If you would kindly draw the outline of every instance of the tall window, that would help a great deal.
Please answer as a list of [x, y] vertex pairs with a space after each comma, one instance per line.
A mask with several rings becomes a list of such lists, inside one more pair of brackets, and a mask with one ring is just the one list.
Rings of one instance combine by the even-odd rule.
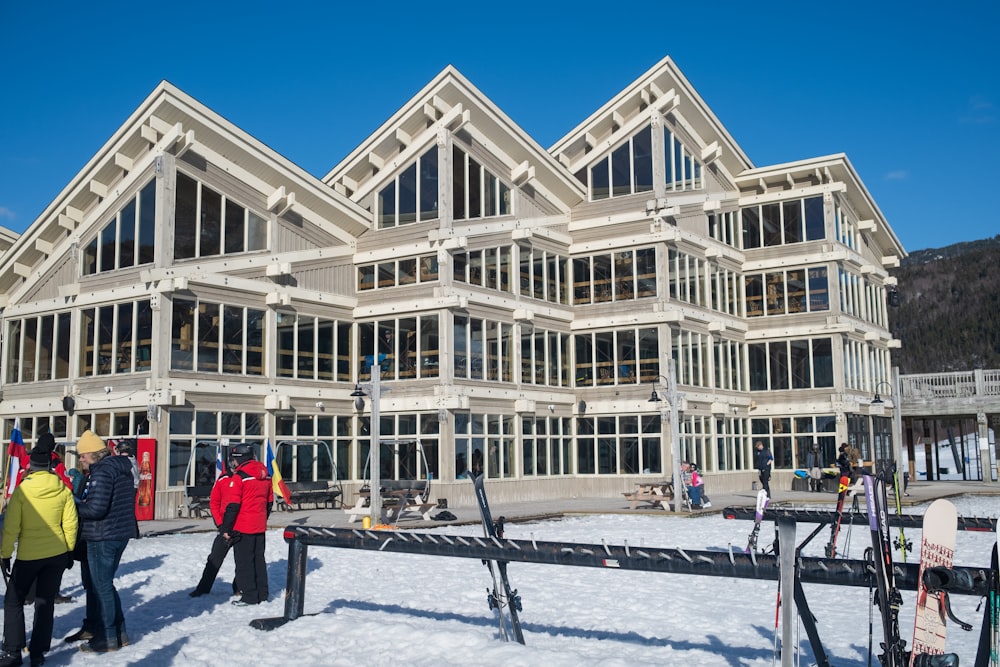
[[[209, 486], [214, 482], [217, 450], [219, 443], [225, 438], [231, 443], [244, 442], [253, 444], [259, 460], [261, 452], [263, 414], [254, 413], [171, 410], [169, 416], [169, 449], [168, 486]], [[126, 431], [122, 435], [130, 435], [133, 431]]]
[[652, 140], [651, 127], [647, 126], [626, 140], [600, 161], [589, 168], [591, 199], [598, 200], [644, 192], [653, 191], [653, 179]]
[[379, 191], [377, 199], [378, 228], [389, 228], [438, 218], [438, 151], [436, 146], [432, 146], [413, 163], [404, 169]]
[[381, 370], [381, 379], [412, 379], [437, 377], [439, 373], [439, 315], [433, 314], [370, 322], [358, 323], [359, 342], [358, 363], [361, 378], [370, 377], [371, 367], [377, 364]]
[[185, 259], [239, 253], [267, 249], [267, 220], [186, 174], [177, 171], [176, 193], [174, 259]]
[[488, 169], [482, 165], [456, 145], [453, 149], [453, 219], [458, 220], [508, 215], [512, 213], [510, 187]]
[[674, 133], [668, 127], [664, 127], [664, 154], [666, 185], [668, 191], [682, 191], [699, 189], [703, 188], [702, 167], [700, 162]]
[[80, 374], [84, 376], [120, 374], [147, 371], [151, 369], [152, 349], [152, 308], [149, 300], [106, 305], [81, 310], [81, 331]]
[[7, 319], [7, 334], [4, 346], [6, 355], [5, 364], [6, 373], [5, 382], [10, 383], [43, 381], [69, 378], [70, 330], [71, 314], [68, 312]]
[[454, 375], [458, 378], [506, 382], [513, 382], [513, 325], [505, 323], [457, 315], [454, 318]]
[[830, 338], [815, 338], [747, 344], [749, 362], [750, 384], [750, 391], [821, 388], [833, 386], [833, 369], [832, 346]]
[[823, 197], [812, 197], [799, 200], [762, 204], [744, 208], [740, 210], [743, 234], [743, 248], [749, 249], [825, 239], [825, 226]]
[[265, 311], [256, 309], [183, 299], [174, 299], [172, 315], [171, 369], [207, 372], [241, 374], [263, 376]]
[[82, 269], [84, 276], [153, 262], [154, 256], [155, 217], [156, 201], [156, 182], [154, 178], [148, 183], [117, 212], [108, 220], [95, 237], [83, 250]]

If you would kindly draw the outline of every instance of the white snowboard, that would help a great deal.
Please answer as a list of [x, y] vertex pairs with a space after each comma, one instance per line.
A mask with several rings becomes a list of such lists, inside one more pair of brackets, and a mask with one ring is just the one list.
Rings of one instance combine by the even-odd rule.
[[926, 568], [938, 566], [951, 567], [955, 550], [957, 529], [957, 513], [953, 504], [948, 500], [938, 499], [931, 504], [924, 516], [920, 549], [920, 572], [915, 612], [914, 633], [911, 649], [910, 667], [913, 667], [916, 657], [921, 654], [936, 655], [944, 654], [946, 647], [946, 614], [943, 604], [943, 593], [927, 594], [923, 582], [923, 573]]

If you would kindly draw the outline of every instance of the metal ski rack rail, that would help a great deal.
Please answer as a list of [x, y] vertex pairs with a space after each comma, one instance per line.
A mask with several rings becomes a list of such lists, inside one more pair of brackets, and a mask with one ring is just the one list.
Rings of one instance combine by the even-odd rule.
[[[302, 526], [289, 526], [284, 532], [284, 539], [289, 545], [284, 612], [282, 617], [254, 619], [250, 626], [268, 631], [304, 615], [308, 546], [319, 546], [488, 560], [631, 570], [777, 581], [780, 575], [776, 556], [759, 554], [752, 557], [739, 548], [730, 548], [729, 552], [691, 550], [677, 547], [660, 547], [579, 543], [505, 539], [406, 531], [388, 531]], [[866, 561], [803, 556], [797, 558], [797, 580], [807, 583], [868, 587], [869, 573]], [[897, 585], [902, 589], [916, 591], [920, 564], [896, 564]], [[972, 576], [983, 568], [963, 567]], [[983, 587], [968, 594], [983, 595], [987, 589]]]
[[[780, 518], [790, 518], [802, 523], [830, 523], [836, 519], [837, 513], [832, 511], [788, 508], [769, 508], [765, 510], [763, 520], [768, 521], [775, 521]], [[958, 516], [958, 531], [974, 531], [995, 532], [997, 523], [997, 518], [981, 517], [966, 517]], [[755, 520], [755, 507], [730, 506], [723, 509], [722, 516], [727, 519], [744, 520]], [[923, 516], [908, 514], [900, 515], [890, 514], [888, 518], [889, 525], [918, 528], [922, 528]], [[866, 511], [855, 512], [843, 511], [842, 523], [869, 526], [869, 519]]]

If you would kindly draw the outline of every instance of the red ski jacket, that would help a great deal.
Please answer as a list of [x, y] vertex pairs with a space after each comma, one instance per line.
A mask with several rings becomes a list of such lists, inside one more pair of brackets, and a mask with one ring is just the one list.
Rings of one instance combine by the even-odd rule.
[[271, 480], [263, 463], [251, 459], [239, 466], [229, 478], [229, 483], [222, 490], [223, 521], [220, 530], [224, 534], [259, 534], [265, 532], [267, 519], [274, 499]]

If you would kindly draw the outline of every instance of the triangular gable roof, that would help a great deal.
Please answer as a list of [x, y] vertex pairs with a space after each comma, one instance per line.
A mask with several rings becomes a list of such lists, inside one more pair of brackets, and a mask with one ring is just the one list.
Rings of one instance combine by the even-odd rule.
[[705, 144], [688, 147], [705, 162], [719, 161], [730, 174], [737, 174], [754, 166], [750, 160], [668, 55], [606, 103], [551, 147], [548, 151], [573, 173], [591, 158], [593, 148], [611, 145], [626, 137], [648, 118], [648, 108], [653, 107], [666, 114], [671, 113], [698, 136]]
[[845, 195], [860, 218], [864, 229], [868, 230], [884, 256], [905, 257], [907, 253], [874, 200], [845, 154], [840, 153], [831, 155], [747, 170], [737, 176], [736, 181], [742, 191], [753, 189], [766, 191], [785, 188], [786, 184], [810, 179], [817, 184], [836, 182], [846, 184]]
[[571, 207], [585, 199], [585, 189], [533, 139], [450, 64], [375, 131], [370, 137], [330, 171], [322, 181], [359, 202], [383, 181], [392, 167], [400, 167], [412, 161], [418, 148], [426, 145], [439, 129], [467, 132], [507, 166], [511, 172], [500, 175], [515, 185], [530, 183], [536, 191], [545, 194], [558, 209], [568, 212]]
[[105, 198], [116, 194], [116, 189], [131, 172], [147, 167], [155, 157], [165, 151], [179, 155], [190, 149], [213, 161], [221, 162], [247, 183], [268, 195], [273, 210], [296, 210], [307, 221], [349, 244], [370, 227], [369, 215], [353, 202], [334, 192], [315, 177], [168, 82], [163, 80], [20, 237], [0, 260], [0, 293], [7, 294], [57, 252], [56, 247], [85, 223], [91, 225], [94, 212]]

